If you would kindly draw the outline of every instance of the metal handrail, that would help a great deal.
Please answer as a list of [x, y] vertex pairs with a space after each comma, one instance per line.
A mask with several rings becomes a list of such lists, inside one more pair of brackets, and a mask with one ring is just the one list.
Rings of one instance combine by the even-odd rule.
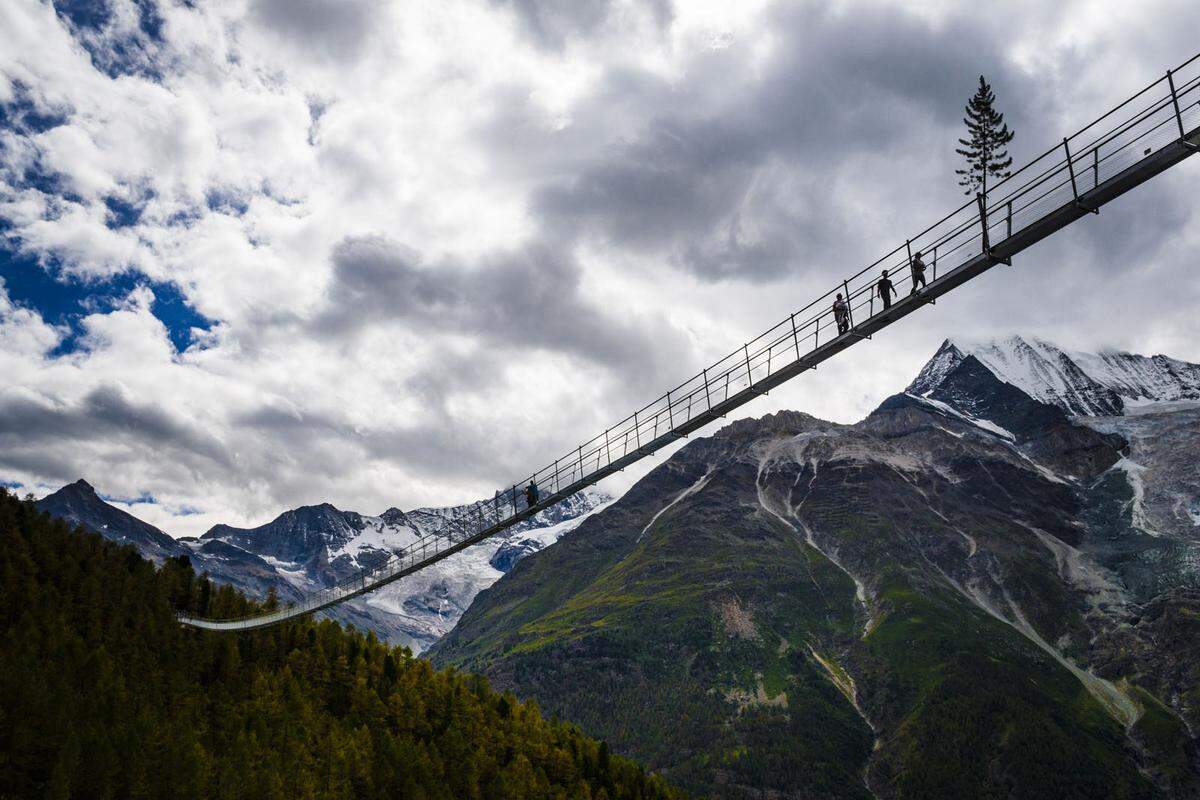
[[[493, 498], [470, 504], [458, 519], [448, 520], [450, 532], [428, 533], [372, 570], [362, 570], [333, 586], [314, 592], [293, 606], [233, 620], [214, 621], [182, 618], [188, 624], [219, 629], [258, 627], [325, 608], [420, 569], [514, 525], [670, 443], [871, 334], [969, 278], [1056, 231], [1072, 218], [1040, 235], [1038, 231], [1069, 209], [1096, 212], [1109, 185], [1116, 195], [1128, 190], [1121, 178], [1171, 145], [1185, 148], [1163, 170], [1196, 149], [1195, 136], [1200, 124], [1200, 59], [1200, 52], [995, 184], [829, 290], [744, 345]], [[876, 268], [895, 270], [896, 297], [887, 313], [875, 305]], [[930, 253], [928, 287], [915, 298], [909, 271], [911, 252]], [[846, 333], [830, 333], [832, 310], [826, 306], [837, 292], [843, 292], [851, 323]], [[1165, 83], [1169, 89], [1082, 143], [1086, 133]], [[542, 492], [532, 505], [521, 502], [523, 484], [535, 483]], [[1080, 189], [1079, 176], [1092, 173], [1091, 188]], [[1134, 148], [1149, 145], [1139, 156]]]

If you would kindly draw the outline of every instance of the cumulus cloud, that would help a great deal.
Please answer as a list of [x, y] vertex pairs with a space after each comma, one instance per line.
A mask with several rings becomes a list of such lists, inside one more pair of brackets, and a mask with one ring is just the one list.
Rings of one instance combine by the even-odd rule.
[[659, 29], [667, 28], [674, 17], [674, 9], [671, 0], [647, 0], [643, 2], [619, 2], [615, 0], [597, 0], [597, 2], [579, 3], [568, 0], [550, 0], [544, 3], [533, 0], [492, 0], [494, 5], [511, 11], [525, 34], [539, 46], [550, 49], [561, 49], [575, 38], [596, 36], [614, 16], [636, 14], [645, 16]]
[[[1059, 4], [870, 3], [470, 2], [414, 5], [373, 0], [274, 0], [197, 4], [112, 0], [95, 20], [78, 20], [36, 0], [0, 3], [0, 239], [6, 252], [99, 293], [116, 274], [172, 286], [212, 326], [178, 349], [144, 285], [116, 304], [80, 308], [76, 335], [0, 285], [0, 478], [43, 490], [83, 476], [112, 496], [156, 499], [137, 506], [173, 533], [197, 533], [212, 522], [261, 523], [288, 506], [325, 501], [364, 511], [472, 499], [549, 462], [883, 253], [963, 200], [953, 178], [961, 107], [986, 72], [1018, 137], [1012, 148], [1020, 162], [1187, 56], [1200, 10], [1177, 0], [1120, 10], [1087, 0]], [[1197, 360], [1194, 165], [1187, 164], [944, 302], [750, 407], [747, 414], [792, 406], [851, 421], [907, 382], [945, 335], [1023, 332], [1083, 348], [1110, 344]]]
[[648, 112], [632, 130], [616, 129], [611, 139], [598, 141], [563, 178], [551, 181], [538, 193], [538, 207], [565, 235], [590, 237], [612, 247], [641, 248], [704, 280], [776, 280], [803, 259], [847, 258], [845, 231], [860, 227], [863, 202], [886, 202], [881, 156], [917, 150], [924, 135], [956, 124], [966, 83], [963, 66], [971, 62], [991, 65], [992, 81], [1008, 96], [1037, 94], [1036, 82], [1019, 77], [1000, 52], [1001, 43], [960, 19], [939, 26], [895, 8], [865, 8], [853, 13], [824, 6], [800, 5], [766, 13], [773, 36], [768, 52], [733, 46], [697, 51], [685, 67], [692, 80], [682, 86], [613, 69], [580, 123], [603, 133], [611, 105], [634, 103]]
[[[547, 350], [586, 359], [633, 377], [653, 372], [655, 366], [667, 363], [687, 347], [672, 330], [605, 313], [582, 295], [580, 269], [571, 255], [540, 246], [494, 255], [469, 268], [453, 264], [423, 265], [416, 251], [377, 235], [344, 240], [334, 248], [332, 281], [328, 292], [329, 306], [314, 319], [318, 330], [338, 333], [379, 322], [396, 322], [418, 331], [477, 336], [491, 347], [506, 346], [521, 352]], [[657, 341], [657, 352], [646, 350], [646, 341]]]
[[298, 58], [315, 55], [341, 60], [352, 60], [360, 57], [372, 30], [378, 5], [374, 0], [256, 0], [252, 4], [252, 18], [293, 45]]

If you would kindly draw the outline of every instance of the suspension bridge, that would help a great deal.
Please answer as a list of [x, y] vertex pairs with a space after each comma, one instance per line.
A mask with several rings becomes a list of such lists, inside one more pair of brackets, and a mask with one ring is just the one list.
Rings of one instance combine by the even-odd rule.
[[[756, 338], [495, 497], [469, 506], [444, 530], [427, 535], [373, 569], [361, 571], [290, 606], [238, 619], [179, 618], [187, 626], [223, 631], [254, 629], [323, 610], [416, 572], [499, 533], [699, 429], [874, 334], [996, 266], [1012, 264], [1013, 257], [1193, 155], [1200, 147], [1200, 52], [996, 184], [848, 278]], [[898, 298], [885, 309], [874, 291], [880, 269], [890, 270]], [[912, 294], [909, 266], [916, 251], [927, 262], [928, 285]], [[847, 304], [848, 330], [839, 333], [832, 308], [833, 298], [840, 293]], [[525, 504], [519, 487], [533, 481], [543, 492], [534, 505]]]

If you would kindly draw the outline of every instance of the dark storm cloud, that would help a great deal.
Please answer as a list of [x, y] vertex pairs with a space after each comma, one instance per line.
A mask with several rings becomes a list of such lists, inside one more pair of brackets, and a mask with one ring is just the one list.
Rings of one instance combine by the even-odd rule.
[[[739, 43], [698, 56], [685, 71], [688, 79], [677, 86], [624, 68], [611, 71], [592, 99], [573, 111], [573, 133], [551, 137], [519, 122], [520, 105], [503, 110], [499, 125], [487, 132], [498, 146], [544, 154], [556, 144], [587, 153], [564, 178], [550, 178], [534, 201], [549, 238], [565, 241], [598, 240], [612, 247], [650, 252], [706, 280], [735, 279], [758, 281], [778, 278], [802, 258], [829, 258], [853, 228], [862, 197], [841, 201], [832, 192], [839, 174], [862, 157], [876, 157], [912, 144], [923, 131], [946, 129], [941, 147], [952, 151], [963, 106], [980, 72], [986, 72], [1002, 98], [1033, 95], [1027, 79], [1012, 71], [994, 39], [965, 19], [936, 28], [900, 10], [876, 9], [845, 15], [812, 5], [777, 11], [772, 22], [778, 44], [766, 64], [752, 65], [750, 49]], [[1019, 111], [1009, 118], [1025, 135], [1027, 119]], [[643, 120], [629, 136], [619, 124], [626, 119]], [[588, 132], [598, 138], [589, 149], [576, 140]], [[621, 138], [602, 141], [615, 126]], [[554, 154], [540, 156], [561, 168]]]
[[[437, 342], [452, 334], [454, 343], [396, 383], [397, 395], [421, 408], [421, 419], [406, 429], [381, 429], [273, 412], [259, 414], [247, 424], [275, 426], [278, 435], [302, 448], [311, 428], [332, 441], [354, 441], [373, 458], [402, 461], [414, 474], [445, 479], [508, 475], [528, 467], [529, 458], [546, 457], [563, 444], [558, 417], [525, 430], [496, 431], [455, 411], [453, 400], [493, 392], [508, 394], [515, 376], [509, 368], [513, 363], [550, 369], [545, 353], [576, 359], [588, 376], [586, 391], [590, 401], [569, 409], [580, 425], [600, 427], [605, 420], [585, 416], [598, 408], [630, 406], [653, 398], [664, 384], [684, 379], [695, 362], [691, 342], [665, 320], [603, 307], [583, 292], [578, 264], [543, 245], [488, 257], [468, 266], [455, 263], [424, 264], [412, 249], [378, 236], [345, 239], [332, 253], [333, 278], [326, 307], [311, 324], [322, 337], [350, 342], [363, 330], [390, 323]], [[507, 443], [500, 447], [479, 447], [485, 441]], [[536, 376], [529, 390], [539, 392]]]
[[[8, 463], [12, 455], [37, 446], [38, 442], [56, 441], [66, 448], [91, 443], [112, 443], [122, 447], [167, 449], [189, 460], [199, 458], [227, 468], [232, 463], [228, 454], [220, 443], [156, 405], [137, 402], [126, 397], [122, 391], [110, 385], [101, 385], [89, 392], [77, 405], [46, 404], [26, 397], [0, 397], [0, 454], [0, 459]], [[64, 462], [70, 457], [62, 456]]]
[[372, 0], [253, 0], [252, 11], [254, 17], [266, 28], [273, 31], [308, 52], [342, 61], [353, 60], [359, 56], [371, 31], [377, 4]]
[[[549, 49], [561, 49], [569, 39], [576, 37], [587, 37], [595, 34], [608, 18], [614, 7], [612, 0], [492, 0], [493, 5], [512, 10], [526, 35], [541, 47]], [[647, 0], [644, 6], [660, 29], [667, 27], [673, 17], [673, 8], [670, 0]]]
[[[238, 415], [231, 420], [236, 429], [273, 445], [262, 461], [275, 467], [305, 465], [305, 472], [334, 476], [354, 467], [362, 456], [388, 461], [400, 459], [415, 476], [443, 480], [477, 479], [481, 475], [508, 475], [524, 469], [520, 455], [502, 447], [480, 447], [480, 441], [497, 441], [497, 433], [475, 426], [452, 413], [446, 406], [447, 395], [461, 389], [478, 390], [481, 385], [497, 386], [500, 377], [486, 379], [475, 376], [481, 366], [478, 360], [452, 360], [413, 388], [411, 381], [405, 381], [406, 400], [419, 399], [424, 417], [421, 425], [405, 428], [387, 427], [371, 428], [333, 413], [307, 411], [299, 412], [266, 406]], [[539, 431], [529, 431], [524, 438], [530, 446], [544, 446], [548, 439], [539, 438]], [[443, 381], [468, 385], [444, 385]]]
[[461, 420], [449, 416], [438, 420], [440, 424], [401, 429], [379, 430], [366, 436], [363, 443], [372, 457], [382, 459], [402, 458], [407, 468], [420, 477], [442, 480], [478, 480], [483, 476], [489, 476], [498, 483], [503, 481], [505, 476], [515, 477], [535, 466], [527, 457], [540, 443], [544, 446], [550, 437], [533, 429], [522, 445], [528, 452], [516, 453], [496, 447], [481, 446], [481, 442], [497, 442], [496, 432], [463, 425]]
[[[315, 320], [318, 328], [330, 333], [349, 333], [366, 324], [382, 321], [399, 321], [415, 330], [474, 335], [494, 346], [503, 345], [520, 350], [543, 350], [584, 358], [598, 363], [635, 371], [640, 364], [666, 363], [686, 348], [679, 335], [667, 326], [646, 320], [643, 325], [626, 317], [605, 313], [583, 295], [578, 265], [571, 258], [544, 246], [533, 246], [520, 251], [493, 256], [470, 268], [454, 263], [424, 265], [415, 251], [380, 236], [347, 238], [333, 251], [333, 277], [327, 309]], [[654, 338], [658, 352], [651, 358], [644, 343]]]
[[40, 476], [41, 480], [50, 483], [66, 483], [79, 479], [80, 472], [72, 460], [68, 456], [48, 452], [43, 442], [19, 444], [0, 452], [0, 465], [7, 469]]
[[285, 410], [274, 406], [262, 406], [253, 410], [235, 415], [231, 421], [238, 427], [249, 427], [271, 435], [272, 437], [293, 435], [310, 437], [327, 435], [340, 436], [350, 433], [352, 426], [325, 414], [309, 411], [302, 412]]
[[1179, 233], [1185, 229], [1196, 210], [1189, 197], [1178, 192], [1166, 181], [1139, 187], [1132, 196], [1122, 198], [1101, 211], [1099, 216], [1086, 218], [1055, 238], [1043, 244], [1044, 259], [1080, 263], [1107, 276], [1160, 263], [1164, 251], [1177, 244]]
[[420, 370], [404, 379], [401, 389], [407, 397], [417, 400], [423, 409], [434, 410], [441, 414], [448, 414], [447, 399], [459, 393], [469, 394], [484, 388], [491, 391], [505, 384], [505, 366], [521, 357], [516, 353], [493, 353], [484, 348], [476, 348], [464, 353], [454, 352], [442, 352], [438, 358], [438, 370]]

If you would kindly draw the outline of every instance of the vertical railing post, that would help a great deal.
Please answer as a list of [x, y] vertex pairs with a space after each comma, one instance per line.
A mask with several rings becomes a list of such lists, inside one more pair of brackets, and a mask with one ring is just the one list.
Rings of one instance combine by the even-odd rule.
[[556, 493], [560, 491], [561, 487], [559, 475], [559, 459], [556, 459], [554, 463], [554, 474], [553, 478], [554, 492]]
[[793, 332], [797, 361], [800, 361], [801, 355], [798, 337], [798, 332], [795, 320], [795, 313], [792, 313], [790, 318]]
[[1186, 141], [1186, 133], [1183, 123], [1172, 71], [1168, 69], [1167, 77], [1170, 90], [1180, 136], [1180, 138]]
[[[669, 423], [669, 430], [674, 430], [673, 414], [673, 410], [671, 396], [671, 391], [667, 391], [666, 398], [668, 407]], [[657, 434], [657, 427], [656, 432]]]
[[1093, 148], [1093, 160], [1094, 182], [1094, 188], [1098, 187], [1099, 179], [1098, 181], [1099, 171], [1099, 157], [1098, 153], [1099, 149], [1099, 145]]
[[748, 350], [748, 342], [744, 346], [745, 361], [746, 365], [748, 380], [748, 385], [751, 389], [753, 386], [753, 381], [750, 366], [750, 360]]
[[584, 476], [584, 465], [582, 451], [582, 445], [579, 446], [578, 454], [580, 473], [580, 480], [582, 480]]
[[1073, 167], [1073, 160], [1069, 148], [1068, 140], [1065, 137], [1063, 141], [1064, 150], [1066, 154], [1067, 162], [1074, 198], [1074, 204], [1081, 209], [1095, 213], [1100, 213], [1098, 208], [1091, 208], [1085, 205], [1080, 201], [1077, 186], [1075, 173]]
[[977, 192], [976, 196], [981, 224], [982, 242], [982, 252], [989, 255], [991, 251], [988, 228], [985, 197], [982, 193]]
[[634, 424], [635, 440], [636, 446], [640, 451], [640, 427], [638, 419], [638, 413], [639, 412], [635, 411], [633, 416]]
[[[604, 434], [605, 438], [605, 449], [607, 461], [610, 466], [612, 462], [609, 435], [609, 429], [606, 429]], [[599, 461], [598, 463], [598, 469], [599, 467]]]
[[937, 276], [938, 246], [934, 244], [933, 253], [932, 271], [933, 277], [936, 282]]
[[848, 324], [851, 330], [854, 326], [852, 304], [850, 294], [848, 288], [848, 283], [845, 279], [843, 282], [843, 286], [845, 294], [845, 298]]
[[707, 406], [710, 411], [712, 406], [707, 376], [707, 368], [705, 367], [702, 371], [702, 377], [704, 384]]
[[1079, 204], [1079, 197], [1075, 173], [1073, 167], [1073, 163], [1069, 147], [1068, 138], [1063, 138], [1063, 144], [1075, 203]]
[[[913, 258], [912, 254], [911, 241], [906, 238], [906, 249], [908, 261], [908, 266], [911, 274]], [[875, 292], [871, 292], [871, 300], [872, 304], [871, 308], [873, 317], [873, 301]], [[913, 284], [913, 288], [915, 291], [915, 279], [910, 274], [910, 279]]]

